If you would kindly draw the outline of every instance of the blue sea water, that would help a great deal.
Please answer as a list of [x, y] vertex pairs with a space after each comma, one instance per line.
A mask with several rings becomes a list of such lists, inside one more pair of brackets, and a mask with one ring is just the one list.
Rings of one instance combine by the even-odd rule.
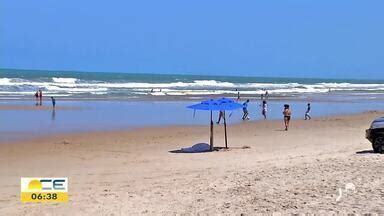
[[[262, 120], [260, 102], [260, 95], [268, 91], [269, 95], [268, 106], [268, 119], [281, 119], [282, 106], [285, 102], [291, 104], [293, 112], [293, 119], [303, 118], [307, 102], [312, 102], [312, 116], [317, 117], [338, 114], [344, 114], [375, 110], [384, 110], [384, 80], [353, 80], [349, 79], [341, 80], [319, 79], [283, 78], [219, 76], [178, 75], [170, 75], [86, 72], [43, 71], [0, 69], [0, 105], [13, 105], [34, 106], [34, 91], [42, 89], [44, 96], [44, 105], [50, 106], [49, 96], [55, 96], [59, 107], [76, 107], [80, 109], [58, 109], [54, 112], [49, 109], [41, 110], [0, 110], [0, 140], [13, 140], [28, 137], [47, 135], [54, 133], [125, 129], [153, 126], [180, 125], [209, 125], [209, 113], [197, 111], [195, 116], [186, 106], [195, 103], [200, 100], [225, 96], [235, 98], [239, 92], [242, 100], [251, 99], [249, 109], [251, 120], [257, 121]], [[232, 113], [228, 124], [240, 123], [242, 114], [240, 110]]]
[[97, 99], [122, 100], [152, 98], [173, 99], [173, 98], [184, 99], [200, 99], [209, 96], [235, 96], [239, 92], [242, 96], [249, 97], [258, 97], [266, 91], [273, 97], [296, 97], [298, 96], [307, 97], [329, 93], [355, 95], [361, 94], [370, 95], [384, 94], [384, 80], [322, 79], [284, 78], [258, 77], [218, 76], [178, 75], [140, 74], [118, 73], [88, 72], [56, 71], [40, 71], [28, 70], [0, 69], [0, 99], [27, 99], [31, 98], [36, 90], [42, 89], [45, 96], [53, 96], [62, 99]]

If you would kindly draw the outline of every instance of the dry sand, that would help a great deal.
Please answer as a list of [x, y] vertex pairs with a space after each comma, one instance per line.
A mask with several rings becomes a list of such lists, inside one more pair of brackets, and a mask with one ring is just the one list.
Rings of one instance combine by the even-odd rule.
[[[200, 142], [207, 142], [209, 137], [209, 127], [182, 127], [150, 128], [131, 131], [103, 132], [54, 136], [17, 143], [0, 143], [0, 185], [1, 189], [0, 208], [0, 215], [128, 215], [147, 214], [151, 215], [196, 214], [213, 215], [222, 214], [253, 215], [257, 213], [318, 213], [322, 214], [339, 213], [362, 213], [384, 214], [384, 155], [372, 154], [370, 144], [364, 137], [365, 130], [373, 118], [384, 115], [381, 111], [354, 115], [330, 117], [305, 121], [293, 121], [289, 132], [282, 131], [284, 125], [279, 121], [250, 122], [229, 126], [229, 144], [231, 148], [227, 151], [191, 154], [175, 153], [168, 152]], [[19, 200], [21, 176], [69, 177], [69, 187], [70, 201], [65, 204], [22, 204]], [[347, 183], [353, 183], [356, 187], [356, 193], [348, 192], [337, 203], [338, 188], [344, 188]], [[220, 126], [215, 129], [215, 144], [223, 146], [223, 128]]]

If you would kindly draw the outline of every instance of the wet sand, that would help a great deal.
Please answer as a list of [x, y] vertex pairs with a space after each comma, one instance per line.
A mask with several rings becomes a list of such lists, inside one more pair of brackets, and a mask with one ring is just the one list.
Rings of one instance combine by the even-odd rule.
[[[53, 109], [54, 108], [50, 105], [44, 105], [40, 106], [36, 105], [37, 106], [23, 105], [6, 105], [2, 104], [1, 106], [0, 104], [0, 110], [4, 110], [19, 111], [17, 110], [26, 111], [40, 110], [47, 111], [47, 110], [49, 111]], [[79, 110], [82, 108], [78, 107], [61, 106], [57, 106], [56, 105], [55, 110]]]
[[[166, 127], [176, 125], [207, 125], [209, 122], [209, 112], [201, 111], [196, 111], [185, 108], [195, 102], [189, 101], [80, 101], [58, 101], [56, 111], [53, 111], [50, 103], [44, 103], [44, 106], [34, 106], [33, 101], [16, 101], [1, 101], [0, 106], [0, 117], [2, 124], [0, 124], [0, 142], [7, 140], [21, 140], [54, 134], [79, 132], [102, 131], [128, 130], [137, 128], [158, 127]], [[359, 113], [384, 107], [384, 102], [378, 101], [374, 102], [313, 102], [311, 115], [315, 118], [345, 114]], [[274, 101], [270, 100], [268, 104], [268, 110], [267, 115], [269, 120], [280, 120], [282, 117], [282, 108], [285, 103], [291, 104], [292, 112], [292, 119], [303, 119], [307, 106], [307, 102], [283, 101]], [[249, 108], [250, 117], [252, 121], [258, 121], [262, 120], [260, 101], [250, 101]], [[243, 114], [241, 109], [229, 113], [227, 120], [229, 124], [234, 124], [241, 123], [241, 119]], [[218, 112], [214, 112], [214, 120], [216, 121], [218, 117]]]
[[[15, 143], [0, 143], [0, 184], [2, 195], [0, 202], [0, 215], [129, 215], [146, 214], [150, 215], [199, 214], [239, 214], [251, 215], [258, 213], [359, 213], [384, 214], [384, 155], [372, 154], [370, 143], [363, 137], [373, 118], [384, 115], [384, 112], [368, 112], [359, 114], [316, 118], [310, 121], [298, 120], [292, 121], [290, 131], [284, 132], [282, 121], [271, 121], [249, 122], [232, 125], [228, 128], [230, 149], [213, 152], [189, 154], [170, 152], [199, 143], [209, 141], [209, 126], [191, 126], [137, 129], [129, 131], [120, 131], [57, 135]], [[21, 176], [56, 176], [69, 178], [69, 202], [65, 204], [23, 204], [19, 201], [20, 189], [20, 180]], [[215, 126], [215, 146], [224, 146], [223, 126]], [[347, 183], [353, 183], [356, 187], [356, 193], [346, 191], [340, 200], [336, 202], [340, 188], [344, 188]]]

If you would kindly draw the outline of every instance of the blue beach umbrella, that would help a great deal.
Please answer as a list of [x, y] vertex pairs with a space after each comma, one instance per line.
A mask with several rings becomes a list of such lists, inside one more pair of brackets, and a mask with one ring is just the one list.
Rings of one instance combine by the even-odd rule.
[[188, 106], [186, 107], [188, 108], [196, 110], [201, 110], [210, 111], [210, 120], [211, 118], [210, 127], [210, 146], [211, 152], [213, 149], [213, 128], [212, 111], [223, 111], [224, 113], [224, 117], [225, 139], [225, 147], [228, 148], [227, 143], [227, 135], [226, 118], [225, 111], [228, 110], [233, 110], [243, 108], [243, 105], [238, 103], [231, 99], [226, 98], [222, 98], [217, 100], [212, 99], [203, 101], [201, 103]]
[[218, 100], [210, 99], [211, 100], [207, 100], [203, 101], [200, 103], [188, 106], [186, 107], [188, 108], [196, 110], [204, 110], [209, 111], [216, 110], [220, 110], [220, 102]]
[[221, 110], [234, 110], [238, 109], [243, 108], [243, 105], [234, 101], [234, 100], [226, 98], [222, 98], [217, 100], [222, 108]]

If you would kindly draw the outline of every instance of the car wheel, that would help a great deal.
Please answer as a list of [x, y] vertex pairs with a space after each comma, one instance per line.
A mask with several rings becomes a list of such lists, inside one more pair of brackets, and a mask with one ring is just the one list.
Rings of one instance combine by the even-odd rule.
[[373, 148], [373, 151], [376, 153], [382, 153], [380, 154], [384, 153], [384, 149], [383, 151], [384, 145], [384, 137], [382, 136], [378, 137], [374, 140], [373, 146], [372, 144]]

